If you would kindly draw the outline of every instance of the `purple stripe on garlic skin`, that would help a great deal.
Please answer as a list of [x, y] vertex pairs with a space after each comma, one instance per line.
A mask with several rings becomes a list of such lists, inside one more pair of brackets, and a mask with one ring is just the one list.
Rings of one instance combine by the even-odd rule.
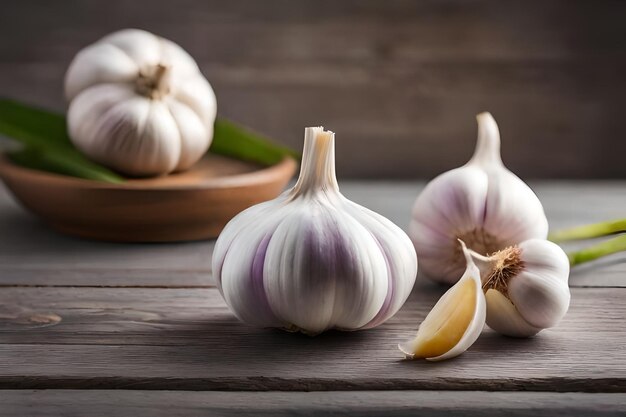
[[252, 207], [231, 220], [218, 239], [214, 251], [213, 267], [222, 295], [239, 320], [262, 327], [275, 327], [299, 331], [312, 335], [331, 329], [356, 330], [375, 327], [394, 315], [406, 300], [413, 286], [417, 271], [417, 260], [411, 241], [403, 231], [387, 219], [346, 199], [339, 192], [334, 169], [334, 135], [319, 128], [307, 128], [300, 178], [294, 187], [275, 200]]
[[213, 263], [213, 271], [221, 294], [240, 320], [254, 324], [264, 326], [280, 327], [284, 325], [273, 313], [262, 290], [262, 282], [257, 282], [262, 278], [254, 273], [261, 265], [255, 265], [255, 257], [258, 264], [260, 255], [259, 248], [270, 242], [264, 242], [268, 234], [276, 225], [279, 219], [271, 217], [270, 213], [275, 212], [274, 207], [265, 202], [258, 206], [259, 210], [253, 213], [249, 209], [241, 213], [236, 218], [250, 221], [232, 222], [223, 231], [215, 245]]
[[276, 230], [268, 251], [265, 267], [266, 277], [266, 290], [271, 305], [277, 316], [310, 334], [316, 334], [332, 328], [356, 329], [365, 325], [375, 316], [383, 304], [388, 286], [387, 269], [384, 258], [369, 232], [354, 219], [333, 207], [327, 206], [320, 197], [321, 204], [312, 205], [304, 201], [295, 203], [300, 207], [297, 214], [283, 220]]
[[[213, 249], [212, 266], [212, 270], [218, 289], [222, 291], [221, 285], [222, 279], [222, 269], [225, 258], [232, 242], [238, 235], [256, 216], [266, 216], [274, 210], [274, 205], [275, 199], [271, 202], [265, 202], [249, 208], [236, 215], [225, 227], [222, 231]], [[285, 194], [283, 194], [276, 199], [286, 199]]]
[[466, 165], [441, 174], [430, 182], [418, 197], [413, 207], [409, 233], [420, 261], [421, 269], [430, 279], [450, 284], [454, 284], [465, 271], [465, 264], [458, 247], [457, 239], [463, 240], [470, 249], [485, 255], [531, 238], [547, 238], [548, 224], [540, 201], [530, 188], [520, 179], [503, 166], [500, 156], [500, 138], [497, 125], [490, 113], [482, 113], [477, 116], [479, 129], [477, 146], [474, 155]]

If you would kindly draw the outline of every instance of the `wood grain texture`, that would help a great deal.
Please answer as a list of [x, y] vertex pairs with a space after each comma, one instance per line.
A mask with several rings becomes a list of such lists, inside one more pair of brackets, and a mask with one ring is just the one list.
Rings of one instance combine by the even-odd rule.
[[[4, 188], [0, 185], [0, 229], [3, 235], [0, 239], [0, 285], [37, 285], [183, 287], [212, 286], [210, 264], [213, 241], [180, 244], [134, 245], [87, 241], [60, 235], [50, 230], [41, 222], [19, 208]], [[605, 181], [573, 182], [559, 181], [555, 182], [539, 182], [531, 184], [543, 202], [551, 227], [560, 228], [626, 216], [626, 181]], [[406, 230], [410, 216], [410, 209], [415, 198], [424, 186], [424, 182], [385, 182], [341, 181], [341, 190], [349, 198], [385, 216]], [[619, 254], [573, 269], [570, 279], [571, 286], [626, 286], [626, 258]], [[566, 248], [574, 249], [577, 245], [567, 245]], [[582, 242], [577, 246], [590, 244], [592, 242]]]
[[577, 393], [418, 391], [308, 392], [197, 392], [118, 390], [114, 391], [96, 390], [83, 391], [75, 390], [47, 390], [41, 391], [19, 390], [0, 391], [0, 416], [58, 417], [60, 410], [65, 417], [84, 417], [86, 409], [93, 416], [130, 415], [135, 417], [183, 415], [187, 417], [204, 416], [271, 417], [312, 415], [319, 416], [368, 416], [405, 417], [418, 415], [424, 417], [447, 417], [451, 415], [461, 415], [465, 417], [518, 416], [549, 417], [556, 415], [566, 415], [570, 417], [609, 416], [623, 416], [626, 411], [626, 397], [621, 394], [597, 394]]
[[413, 336], [418, 326], [443, 291], [440, 286], [420, 284], [400, 313], [377, 329], [352, 333], [330, 332], [314, 338], [280, 331], [254, 328], [238, 322], [228, 310], [216, 289], [10, 288], [0, 288], [0, 389], [150, 389], [251, 391], [437, 390], [626, 392], [626, 327], [622, 324], [626, 313], [626, 289], [574, 289], [570, 311], [558, 327], [549, 329], [530, 339], [505, 338], [487, 329], [472, 348], [456, 359], [439, 363], [403, 360], [397, 344]]
[[337, 158], [339, 175], [355, 177], [429, 177], [468, 160], [476, 136], [474, 114], [490, 109], [502, 127], [504, 159], [515, 171], [526, 177], [626, 177], [626, 168], [621, 159], [626, 149], [626, 122], [620, 113], [626, 90], [623, 74], [626, 70], [626, 4], [616, 0], [560, 0], [538, 3], [491, 0], [391, 0], [253, 1], [186, 0], [177, 2], [147, 0], [69, 1], [54, 4], [44, 0], [25, 0], [5, 5], [0, 21], [0, 94], [63, 109], [62, 78], [71, 59], [79, 49], [110, 32], [125, 27], [142, 27], [178, 42], [194, 56], [217, 92], [220, 114], [249, 125], [295, 148], [301, 147], [304, 126], [322, 124], [337, 132]]

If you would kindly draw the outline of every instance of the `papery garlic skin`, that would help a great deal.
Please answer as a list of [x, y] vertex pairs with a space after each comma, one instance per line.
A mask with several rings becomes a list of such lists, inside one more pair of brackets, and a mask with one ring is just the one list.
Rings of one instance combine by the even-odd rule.
[[[539, 239], [530, 239], [487, 258], [474, 253], [474, 257], [481, 270], [487, 303], [487, 325], [501, 334], [516, 337], [529, 337], [544, 329], [556, 326], [568, 310], [571, 297], [568, 282], [570, 268], [567, 256], [559, 246], [550, 241]], [[496, 285], [489, 278], [498, 267], [503, 271], [502, 276], [506, 278]], [[515, 255], [503, 264], [497, 258], [508, 251], [515, 251]], [[514, 273], [508, 273], [506, 268], [513, 269]], [[512, 267], [512, 262], [519, 266]]]
[[232, 219], [219, 236], [213, 254], [213, 271], [220, 291], [229, 307], [241, 321], [261, 327], [275, 327], [314, 335], [330, 329], [355, 330], [376, 327], [395, 314], [406, 300], [413, 286], [417, 271], [417, 259], [411, 241], [401, 229], [385, 218], [348, 200], [339, 192], [334, 169], [334, 134], [320, 128], [306, 128], [304, 150], [300, 176], [295, 186], [274, 200], [251, 207]]
[[408, 359], [423, 358], [430, 361], [439, 361], [452, 358], [461, 354], [474, 344], [484, 327], [486, 316], [486, 302], [482, 287], [479, 269], [473, 261], [464, 243], [460, 241], [466, 264], [466, 271], [454, 286], [449, 289], [439, 300], [421, 324], [415, 338], [398, 346]]
[[499, 291], [492, 289], [488, 289], [485, 294], [486, 301], [488, 306], [487, 315], [487, 322], [489, 327], [501, 334], [513, 337], [529, 337], [534, 335], [544, 329], [531, 325], [523, 318], [509, 299]]
[[419, 258], [421, 270], [432, 280], [451, 284], [457, 281], [465, 269], [465, 263], [458, 246], [457, 239], [463, 240], [469, 248], [484, 255], [531, 238], [547, 238], [548, 224], [542, 205], [534, 193], [523, 181], [504, 166], [500, 156], [500, 137], [497, 124], [489, 112], [477, 115], [478, 127], [478, 140], [474, 155], [466, 165], [441, 174], [430, 182], [418, 197], [413, 207], [409, 233]]
[[80, 51], [70, 65], [65, 77], [65, 92], [69, 105], [67, 120], [69, 136], [76, 147], [92, 159], [117, 171], [132, 176], [154, 176], [187, 169], [201, 158], [211, 143], [217, 106], [214, 92], [191, 56], [175, 43], [139, 29], [125, 29], [111, 34]]

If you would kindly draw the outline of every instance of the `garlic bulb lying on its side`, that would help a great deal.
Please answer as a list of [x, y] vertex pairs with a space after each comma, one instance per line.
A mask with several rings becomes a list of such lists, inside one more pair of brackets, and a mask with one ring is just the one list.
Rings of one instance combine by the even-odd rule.
[[570, 293], [568, 282], [570, 267], [568, 257], [559, 246], [549, 241], [540, 239], [532, 239], [504, 249], [488, 257], [470, 251], [481, 272], [483, 289], [486, 293], [487, 307], [487, 325], [501, 334], [517, 337], [526, 337], [534, 335], [543, 329], [555, 326], [567, 312], [570, 300]]
[[486, 308], [485, 296], [481, 288], [480, 271], [474, 263], [462, 240], [461, 247], [467, 264], [465, 272], [456, 284], [447, 291], [439, 300], [419, 327], [416, 337], [408, 342], [399, 345], [399, 349], [410, 359], [423, 358], [432, 361], [438, 361], [452, 358], [466, 351], [478, 338], [485, 324]]
[[548, 223], [539, 199], [526, 184], [503, 165], [500, 155], [500, 137], [496, 122], [488, 112], [477, 115], [478, 127], [478, 141], [474, 155], [466, 165], [440, 175], [431, 181], [417, 198], [413, 208], [409, 234], [415, 246], [422, 270], [429, 278], [446, 283], [455, 283], [466, 267], [458, 246], [457, 239], [463, 240], [470, 249], [482, 254], [491, 253], [531, 238], [546, 238], [548, 231]]
[[216, 112], [216, 100], [213, 90], [190, 55], [175, 43], [142, 30], [126, 29], [111, 34], [80, 51], [70, 65], [65, 78], [65, 92], [69, 103], [68, 118], [68, 131], [74, 145], [92, 159], [122, 173], [134, 176], [146, 176], [159, 175], [187, 169], [202, 157], [211, 143]]
[[354, 330], [369, 328], [379, 325], [395, 314], [406, 300], [413, 286], [417, 270], [417, 261], [414, 249], [407, 235], [389, 220], [348, 200], [339, 192], [334, 165], [334, 134], [319, 128], [306, 128], [304, 150], [300, 176], [295, 186], [274, 200], [254, 206], [242, 212], [229, 222], [217, 240], [213, 255], [213, 270], [220, 292], [235, 315], [244, 322], [263, 327], [275, 327], [314, 335], [329, 329]]

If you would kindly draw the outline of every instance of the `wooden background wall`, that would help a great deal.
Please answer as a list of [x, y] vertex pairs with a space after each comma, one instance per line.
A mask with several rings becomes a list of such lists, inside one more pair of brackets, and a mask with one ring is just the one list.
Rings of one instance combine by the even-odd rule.
[[558, 0], [537, 1], [469, 0], [257, 0], [134, 0], [76, 1], [24, 0], [2, 2], [0, 10], [0, 94], [63, 110], [62, 77], [71, 58], [83, 46], [118, 28], [135, 27], [147, 29], [178, 42], [194, 56], [217, 92], [220, 114], [247, 124], [293, 147], [301, 147], [304, 126], [321, 124], [337, 132], [338, 172], [341, 177], [428, 177], [467, 161], [475, 139], [475, 113], [490, 109], [502, 127], [504, 162], [524, 177], [626, 177], [626, 1]]

